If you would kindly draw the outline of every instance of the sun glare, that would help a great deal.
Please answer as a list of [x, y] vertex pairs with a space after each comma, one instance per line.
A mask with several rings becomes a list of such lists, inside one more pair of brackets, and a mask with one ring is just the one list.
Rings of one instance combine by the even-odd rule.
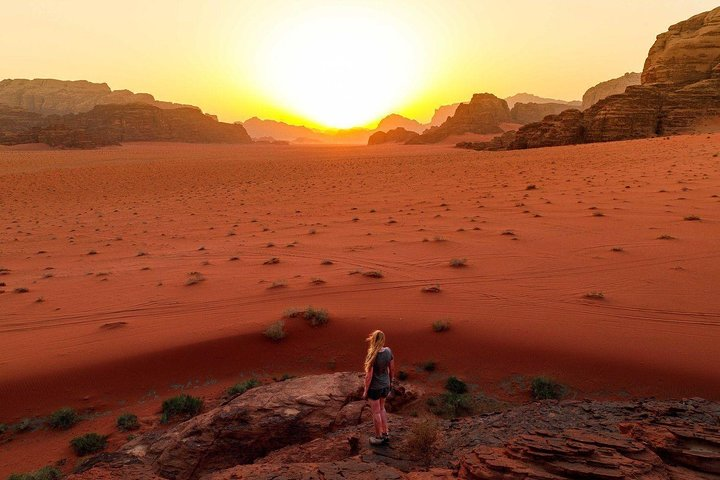
[[368, 125], [409, 100], [421, 86], [422, 71], [420, 54], [421, 48], [414, 39], [411, 31], [394, 19], [366, 9], [335, 6], [306, 11], [303, 17], [278, 25], [270, 43], [260, 46], [258, 53], [258, 71], [262, 88], [269, 99], [297, 115], [323, 126], [333, 128], [345, 128]]

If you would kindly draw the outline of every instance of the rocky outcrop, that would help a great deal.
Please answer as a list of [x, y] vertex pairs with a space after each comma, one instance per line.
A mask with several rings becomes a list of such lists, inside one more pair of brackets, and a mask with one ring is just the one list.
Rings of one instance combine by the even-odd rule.
[[720, 62], [720, 9], [716, 8], [712, 11], [700, 14], [670, 27], [667, 32], [658, 35], [656, 41], [650, 50], [643, 69], [642, 78], [642, 84], [662, 84], [683, 85], [700, 81], [710, 78], [714, 69]]
[[513, 122], [521, 124], [526, 124], [540, 121], [549, 115], [556, 115], [570, 108], [567, 103], [526, 103], [516, 102], [512, 108], [511, 106], [510, 114]]
[[535, 103], [540, 104], [553, 103], [566, 105], [566, 108], [581, 108], [581, 101], [569, 101], [547, 98], [528, 93], [519, 93], [505, 98], [508, 105], [511, 110], [518, 103]]
[[430, 123], [430, 127], [439, 126], [447, 120], [454, 115], [457, 108], [461, 103], [453, 103], [455, 104], [444, 105], [437, 108], [436, 109], [431, 119]]
[[368, 140], [368, 145], [375, 145], [389, 143], [406, 143], [419, 136], [419, 134], [413, 131], [409, 131], [401, 127], [396, 128], [386, 132], [380, 131], [373, 133]]
[[629, 72], [620, 77], [602, 82], [588, 89], [583, 96], [582, 101], [582, 110], [587, 109], [601, 100], [609, 96], [624, 93], [627, 87], [641, 84], [641, 73]]
[[[669, 31], [659, 36], [650, 51], [642, 77], [642, 85], [628, 86], [623, 93], [606, 97], [582, 112], [565, 112], [519, 128], [515, 138], [506, 148], [516, 149], [584, 143], [624, 140], [689, 133], [717, 127], [720, 114], [720, 6], [712, 11], [698, 15], [671, 27]], [[482, 150], [491, 149], [501, 143], [499, 138], [497, 142], [465, 143], [457, 146]]]
[[437, 127], [433, 127], [408, 142], [413, 144], [436, 143], [452, 135], [461, 135], [467, 133], [487, 134], [492, 133], [501, 133], [500, 123], [511, 121], [509, 108], [506, 101], [498, 98], [494, 95], [488, 93], [474, 94], [469, 104], [459, 104], [454, 115]]
[[172, 109], [181, 107], [199, 109], [195, 107], [168, 102], [158, 101], [151, 95], [146, 93], [134, 93], [128, 90], [113, 90], [105, 83], [94, 83], [82, 80], [78, 81], [66, 81], [51, 79], [8, 79], [0, 81], [0, 104], [18, 108], [43, 115], [78, 113], [90, 111], [97, 105], [143, 103], [163, 109]]
[[[617, 479], [708, 479], [720, 474], [720, 404], [699, 399], [676, 401], [647, 400], [612, 402], [568, 400], [536, 402], [498, 412], [450, 420], [437, 419], [438, 439], [431, 447], [429, 459], [421, 459], [407, 441], [419, 419], [399, 414], [389, 414], [392, 431], [390, 446], [374, 447], [366, 442], [371, 420], [366, 403], [357, 399], [363, 384], [361, 374], [338, 373], [296, 379], [253, 389], [201, 415], [162, 432], [150, 432], [126, 444], [118, 452], [104, 453], [83, 462], [68, 480], [113, 479], [206, 479], [210, 480], [290, 478], [300, 480], [339, 478], [436, 479]], [[393, 411], [416, 396], [402, 387], [391, 403]]]
[[375, 129], [377, 131], [387, 131], [401, 128], [407, 131], [418, 133], [420, 133], [426, 129], [426, 126], [415, 120], [396, 114], [389, 114], [380, 121]]
[[242, 126], [218, 122], [214, 117], [203, 114], [200, 110], [193, 108], [162, 109], [148, 104], [126, 104], [124, 105], [97, 105], [91, 111], [77, 114], [42, 116], [36, 114], [14, 110], [0, 109], [0, 144], [9, 145], [21, 143], [41, 143], [60, 148], [93, 148], [125, 142], [144, 141], [205, 143], [248, 143], [252, 141]]

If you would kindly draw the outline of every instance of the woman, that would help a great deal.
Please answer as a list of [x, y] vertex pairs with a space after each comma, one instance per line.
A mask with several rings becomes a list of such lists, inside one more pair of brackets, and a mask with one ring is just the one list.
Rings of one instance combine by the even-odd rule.
[[366, 340], [369, 344], [364, 366], [366, 373], [365, 377], [363, 399], [368, 399], [372, 410], [375, 435], [369, 439], [370, 444], [375, 445], [385, 444], [389, 442], [389, 437], [385, 404], [386, 399], [391, 390], [394, 379], [394, 358], [391, 349], [385, 346], [385, 334], [379, 330], [374, 330]]

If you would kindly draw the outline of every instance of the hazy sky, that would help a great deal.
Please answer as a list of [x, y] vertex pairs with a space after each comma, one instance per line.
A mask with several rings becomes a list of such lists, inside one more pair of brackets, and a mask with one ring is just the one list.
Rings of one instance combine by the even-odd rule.
[[654, 37], [682, 19], [718, 6], [717, 0], [494, 0], [383, 1], [363, 0], [328, 1], [310, 0], [125, 0], [119, 3], [94, 0], [0, 0], [0, 78], [38, 78], [83, 79], [108, 83], [112, 88], [152, 93], [157, 99], [194, 104], [226, 121], [244, 120], [252, 116], [318, 125], [345, 126], [370, 123], [392, 111], [427, 122], [438, 105], [468, 100], [473, 93], [487, 91], [503, 97], [523, 91], [560, 99], [579, 99], [589, 86], [629, 71], [640, 71]]

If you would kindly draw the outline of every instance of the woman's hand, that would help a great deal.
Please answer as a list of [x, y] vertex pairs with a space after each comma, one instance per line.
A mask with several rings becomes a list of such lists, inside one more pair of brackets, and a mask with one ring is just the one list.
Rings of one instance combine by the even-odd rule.
[[367, 400], [368, 393], [366, 389], [363, 393], [362, 398], [363, 400]]

